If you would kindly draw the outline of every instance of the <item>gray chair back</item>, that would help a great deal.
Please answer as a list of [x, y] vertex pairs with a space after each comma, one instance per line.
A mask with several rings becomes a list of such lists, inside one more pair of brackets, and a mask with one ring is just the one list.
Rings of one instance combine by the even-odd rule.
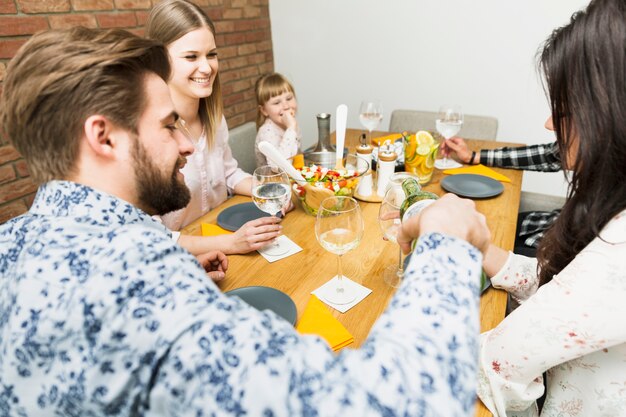
[[229, 130], [229, 145], [232, 151], [233, 157], [238, 161], [238, 167], [251, 174], [253, 173], [256, 168], [255, 152], [256, 126], [255, 122], [248, 122]]
[[[410, 133], [421, 130], [425, 130], [435, 132], [435, 121], [437, 118], [437, 112], [409, 110], [394, 110], [391, 115], [389, 131], [394, 132], [401, 132], [406, 131]], [[465, 114], [464, 119], [463, 126], [458, 135], [464, 138], [495, 140], [497, 135], [498, 121], [496, 117], [471, 115]]]

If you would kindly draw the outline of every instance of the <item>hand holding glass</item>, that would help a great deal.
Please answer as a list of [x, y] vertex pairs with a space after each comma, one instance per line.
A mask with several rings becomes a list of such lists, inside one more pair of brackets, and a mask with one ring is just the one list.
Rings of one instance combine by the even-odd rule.
[[[459, 133], [463, 124], [463, 113], [460, 105], [445, 105], [440, 107], [437, 119], [436, 120], [436, 130], [443, 136], [444, 140], [449, 139]], [[447, 154], [443, 156], [442, 167], [444, 168], [449, 168], [454, 164], [449, 164]]]
[[338, 263], [338, 269], [336, 285], [330, 288], [324, 297], [330, 302], [339, 305], [348, 304], [356, 299], [356, 293], [345, 286], [341, 265], [341, 257], [346, 253], [356, 248], [359, 244], [364, 232], [364, 225], [360, 208], [357, 201], [351, 197], [339, 196], [333, 196], [323, 200], [318, 211], [315, 227], [316, 238], [322, 247], [326, 250], [337, 255]]
[[[269, 166], [261, 166], [254, 171], [252, 179], [252, 198], [254, 203], [260, 210], [269, 214], [275, 216], [288, 204], [291, 194], [291, 188], [289, 178], [285, 172], [277, 168], [273, 168]], [[274, 242], [260, 250], [266, 254], [274, 256], [281, 255], [287, 252], [289, 249], [278, 243]]]

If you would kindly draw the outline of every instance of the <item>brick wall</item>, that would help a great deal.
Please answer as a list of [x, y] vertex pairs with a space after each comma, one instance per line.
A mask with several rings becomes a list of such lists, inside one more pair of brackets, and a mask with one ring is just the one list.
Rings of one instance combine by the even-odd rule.
[[[218, 35], [216, 39], [220, 60], [220, 74], [227, 121], [231, 128], [256, 119], [256, 106], [254, 98], [254, 82], [259, 75], [273, 70], [273, 58], [268, 5], [269, 0], [195, 0], [215, 22]], [[0, 0], [0, 92], [8, 63], [18, 49], [33, 33], [50, 28], [63, 28], [78, 25], [107, 28], [120, 26], [141, 36], [150, 8], [160, 0]], [[27, 165], [5, 137], [0, 137], [0, 223], [25, 212], [31, 204], [37, 187], [30, 179]]]

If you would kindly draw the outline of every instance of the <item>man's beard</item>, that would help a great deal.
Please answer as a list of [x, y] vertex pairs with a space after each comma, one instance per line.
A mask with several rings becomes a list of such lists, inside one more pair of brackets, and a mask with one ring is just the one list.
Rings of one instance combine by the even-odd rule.
[[185, 159], [180, 155], [170, 177], [165, 176], [153, 162], [149, 156], [145, 148], [137, 137], [134, 142], [132, 150], [132, 157], [134, 162], [136, 187], [140, 204], [145, 207], [147, 213], [153, 215], [163, 215], [167, 213], [181, 209], [187, 206], [191, 198], [190, 192], [185, 183], [178, 180], [177, 175], [180, 169], [185, 163]]

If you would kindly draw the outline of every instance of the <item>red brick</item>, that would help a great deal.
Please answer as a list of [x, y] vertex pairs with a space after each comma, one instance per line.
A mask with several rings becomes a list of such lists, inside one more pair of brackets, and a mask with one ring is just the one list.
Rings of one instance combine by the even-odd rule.
[[30, 35], [42, 30], [48, 29], [48, 22], [44, 17], [38, 16], [12, 16], [8, 17], [0, 16], [0, 36]]
[[0, 43], [0, 59], [9, 59], [13, 57], [21, 46], [27, 41], [27, 37], [22, 39], [3, 39]]
[[229, 46], [234, 45], [242, 44], [246, 42], [246, 34], [242, 33], [230, 33], [232, 34], [228, 34], [224, 35], [224, 44]]
[[269, 20], [265, 19], [249, 19], [243, 20], [234, 21], [235, 25], [235, 31], [247, 31], [264, 29], [269, 28]]
[[259, 7], [249, 6], [247, 6], [243, 8], [243, 17], [245, 18], [249, 18], [260, 17], [262, 14], [262, 9]]
[[245, 114], [245, 121], [256, 121], [257, 111], [256, 107], [255, 109], [248, 111]]
[[21, 158], [21, 156], [17, 151], [12, 145], [7, 145], [0, 147], [0, 164], [17, 160]]
[[150, 0], [114, 0], [114, 4], [116, 8], [121, 9], [150, 9], [152, 5]]
[[230, 4], [230, 7], [233, 8], [241, 8], [249, 4], [249, 1], [247, 0], [232, 0]]
[[137, 20], [137, 24], [140, 25], [145, 25], [145, 24], [147, 21], [149, 15], [149, 11], [136, 11], [135, 13]]
[[0, 224], [20, 215], [25, 213], [29, 210], [24, 202], [19, 200], [0, 206]]
[[97, 18], [99, 26], [103, 28], [133, 27], [137, 25], [137, 21], [134, 12], [119, 12], [115, 13], [98, 14]]
[[252, 87], [253, 83], [249, 79], [245, 79], [243, 80], [239, 80], [232, 83], [233, 91], [233, 92], [237, 92], [242, 91], [248, 88]]
[[96, 17], [92, 14], [64, 14], [62, 15], [50, 15], [48, 18], [50, 23], [50, 27], [56, 29], [60, 29], [78, 26], [82, 26], [86, 27], [93, 28], [97, 27]]
[[218, 56], [220, 60], [229, 58], [237, 56], [237, 47], [235, 46], [225, 46], [227, 47], [222, 47], [218, 48]]
[[14, 171], [13, 165], [9, 164], [5, 164], [7, 165], [0, 166], [0, 184], [5, 183], [9, 181], [15, 180], [16, 178], [15, 169]]
[[66, 12], [70, 11], [70, 4], [69, 0], [17, 0], [20, 10], [24, 13], [43, 13]]
[[227, 20], [228, 19], [241, 19], [243, 16], [243, 10], [241, 9], [227, 9], [223, 11], [223, 13], [222, 18]]
[[37, 185], [29, 178], [24, 179], [20, 179], [9, 183], [4, 184], [0, 186], [0, 204], [1, 204], [24, 197], [31, 193], [34, 193], [37, 189]]
[[265, 40], [267, 41], [260, 42], [256, 44], [256, 47], [257, 51], [261, 52], [266, 51], [271, 51], [272, 49], [272, 44], [271, 40]]
[[238, 94], [233, 94], [226, 97], [224, 97], [223, 102], [224, 106], [228, 106], [232, 105], [241, 101], [243, 101], [243, 93], [236, 93]]
[[145, 28], [137, 28], [133, 29], [125, 29], [128, 31], [134, 34], [139, 37], [144, 37], [145, 33]]
[[251, 55], [246, 57], [247, 59], [248, 64], [252, 65], [256, 64], [260, 64], [268, 61], [267, 60], [265, 54], [266, 53], [256, 53], [258, 54]]
[[105, 10], [113, 10], [114, 7], [113, 0], [72, 0], [72, 5], [74, 10], [78, 11]]
[[34, 193], [30, 194], [21, 200], [25, 202], [26, 206], [30, 208], [32, 205], [34, 201], [36, 194], [37, 193]]
[[6, 64], [2, 62], [0, 62], [0, 81], [1, 83], [4, 79], [6, 75]]
[[219, 34], [234, 32], [235, 28], [235, 21], [216, 21], [215, 24], [216, 33], [221, 33]]
[[231, 106], [237, 114], [238, 113], [243, 113], [250, 110], [255, 109], [256, 109], [256, 103], [252, 101], [245, 101], [247, 102], [242, 102]]
[[223, 14], [223, 10], [220, 8], [202, 8], [205, 12], [213, 22], [220, 21], [224, 19]]
[[238, 46], [238, 55], [247, 55], [255, 53], [257, 49], [255, 44], [246, 44]]
[[274, 69], [273, 62], [268, 62], [261, 64], [257, 67], [259, 68], [259, 73], [262, 74], [273, 72], [274, 72]]
[[30, 174], [27, 163], [23, 160], [18, 160], [18, 161], [14, 163], [15, 168], [19, 177], [22, 178], [30, 176]]
[[17, 9], [14, 0], [0, 0], [0, 13], [5, 14], [16, 13]]
[[223, 70], [233, 69], [242, 67], [248, 65], [248, 61], [246, 57], [235, 57], [237, 58], [226, 59], [228, 60], [223, 60], [220, 64]]
[[224, 0], [194, 0], [193, 2], [199, 6], [221, 6], [224, 4]]
[[228, 84], [224, 85], [224, 83], [221, 87], [223, 97], [224, 96], [225, 96], [232, 93], [232, 86]]
[[245, 34], [245, 42], [260, 42], [269, 38], [270, 36], [263, 30], [258, 30], [260, 31], [255, 31], [249, 32]]

